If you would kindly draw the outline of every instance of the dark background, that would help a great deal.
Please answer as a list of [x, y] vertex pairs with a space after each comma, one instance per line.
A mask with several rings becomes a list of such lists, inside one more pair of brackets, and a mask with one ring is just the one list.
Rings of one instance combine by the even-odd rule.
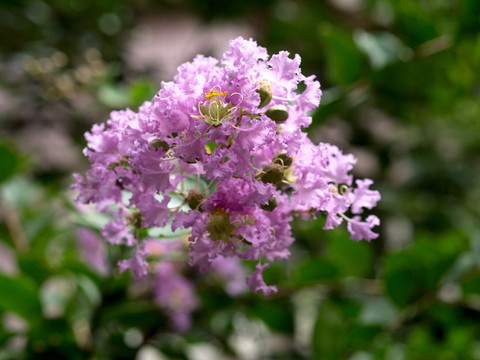
[[[187, 0], [153, 1], [73, 0], [39, 1], [1, 0], [0, 11], [0, 359], [339, 359], [360, 360], [383, 359], [480, 359], [480, 4], [477, 0], [450, 1], [446, 0], [214, 1]], [[109, 275], [101, 275], [85, 262], [77, 246], [76, 231], [81, 225], [95, 225], [95, 219], [81, 219], [71, 203], [71, 172], [83, 172], [89, 167], [80, 150], [86, 145], [82, 133], [108, 118], [109, 110], [129, 107], [135, 110], [158, 91], [161, 80], [170, 81], [180, 64], [200, 53], [219, 57], [228, 46], [228, 40], [239, 36], [252, 37], [272, 54], [282, 50], [301, 54], [303, 75], [315, 74], [321, 83], [323, 95], [320, 107], [313, 113], [313, 124], [308, 130], [312, 140], [329, 142], [358, 157], [355, 176], [372, 178], [383, 199], [373, 213], [381, 218], [380, 237], [371, 243], [350, 241], [345, 229], [322, 232], [323, 220], [294, 222], [296, 240], [289, 261], [275, 264], [265, 272], [266, 282], [279, 285], [279, 293], [268, 298], [248, 293], [232, 299], [217, 282], [192, 272], [202, 304], [194, 313], [194, 326], [184, 334], [176, 334], [169, 327], [164, 314], [152, 300], [148, 286], [127, 274], [119, 275], [115, 265], [121, 254], [109, 249]]]

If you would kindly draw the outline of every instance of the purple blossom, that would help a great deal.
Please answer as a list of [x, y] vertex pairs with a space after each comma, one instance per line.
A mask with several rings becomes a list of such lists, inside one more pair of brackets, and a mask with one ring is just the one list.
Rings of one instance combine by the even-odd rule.
[[97, 233], [92, 230], [85, 228], [79, 228], [77, 231], [77, 237], [80, 250], [87, 264], [89, 264], [96, 271], [102, 275], [107, 275], [109, 271], [109, 266], [107, 260], [107, 250], [105, 242], [99, 237]]
[[[326, 213], [325, 229], [331, 229], [346, 221], [353, 240], [371, 240], [378, 236], [373, 230], [380, 220], [372, 214], [364, 220], [359, 216], [364, 208], [372, 209], [380, 199], [379, 191], [369, 189], [373, 182], [369, 179], [357, 179], [354, 186], [351, 172], [357, 160], [329, 143], [313, 144], [302, 129], [310, 125], [312, 120], [308, 113], [318, 106], [321, 96], [320, 83], [312, 76], [305, 77], [301, 72], [301, 58], [284, 51], [270, 57], [265, 49], [252, 40], [239, 37], [230, 42], [230, 47], [220, 60], [199, 55], [193, 61], [181, 65], [173, 81], [163, 82], [159, 91], [152, 100], [143, 104], [137, 112], [130, 110], [112, 112], [107, 124], [96, 125], [86, 134], [87, 146], [84, 153], [92, 164], [84, 178], [76, 173], [73, 187], [78, 193], [78, 204], [95, 203], [97, 210], [111, 218], [100, 232], [106, 241], [114, 245], [136, 246], [134, 256], [119, 263], [120, 270], [132, 269], [137, 276], [147, 273], [146, 255], [154, 249], [173, 254], [181, 251], [174, 245], [153, 245], [134, 236], [140, 228], [163, 227], [170, 223], [173, 231], [183, 228], [191, 232], [188, 241], [188, 263], [203, 272], [225, 268], [234, 284], [244, 272], [235, 269], [241, 259], [267, 262], [259, 265], [245, 280], [252, 291], [261, 290], [265, 296], [277, 289], [264, 283], [261, 273], [271, 262], [288, 258], [293, 240], [290, 225], [291, 218], [296, 215], [308, 219]], [[183, 267], [166, 262], [155, 270], [165, 284], [157, 287], [164, 289], [169, 287], [183, 298], [194, 299], [190, 284], [178, 273]], [[173, 304], [171, 294], [158, 290], [158, 302], [170, 313], [180, 329], [189, 323], [189, 314], [196, 304], [194, 300], [183, 308]], [[302, 93], [298, 90], [301, 82], [306, 87]]]
[[245, 272], [238, 257], [228, 257], [218, 256], [212, 263], [212, 270], [218, 274], [226, 283], [225, 289], [229, 295], [235, 296], [244, 293], [246, 289], [245, 276]]
[[262, 265], [258, 263], [254, 272], [246, 278], [247, 285], [253, 292], [262, 291], [264, 296], [268, 296], [273, 292], [277, 292], [277, 286], [267, 286], [264, 281], [262, 273], [264, 269], [270, 265], [267, 263]]
[[146, 247], [144, 242], [136, 248], [134, 253], [130, 259], [126, 260], [121, 260], [118, 264], [120, 273], [122, 273], [128, 269], [132, 270], [137, 278], [140, 278], [144, 276], [148, 273], [148, 263], [146, 260], [146, 256], [150, 253]]
[[172, 327], [179, 331], [185, 331], [191, 326], [191, 313], [199, 304], [199, 300], [194, 290], [193, 284], [186, 278], [179, 273], [178, 264], [171, 262], [162, 262], [157, 265], [155, 272], [155, 297], [156, 301], [164, 310], [171, 320]]
[[348, 229], [351, 234], [351, 239], [358, 241], [364, 239], [369, 241], [378, 237], [378, 235], [371, 230], [374, 226], [378, 226], [380, 224], [380, 220], [375, 215], [371, 215], [366, 218], [366, 220], [362, 222], [360, 216], [356, 216], [348, 222]]

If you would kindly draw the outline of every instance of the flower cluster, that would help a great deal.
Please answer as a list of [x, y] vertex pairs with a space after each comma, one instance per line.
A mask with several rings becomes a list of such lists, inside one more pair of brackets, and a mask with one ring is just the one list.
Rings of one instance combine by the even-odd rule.
[[[246, 283], [253, 292], [261, 290], [265, 296], [278, 289], [263, 282], [262, 271], [273, 261], [287, 258], [293, 239], [289, 223], [294, 215], [310, 218], [326, 213], [326, 230], [345, 222], [353, 240], [371, 240], [378, 236], [371, 229], [380, 223], [376, 216], [361, 217], [364, 208], [372, 209], [380, 198], [378, 191], [370, 190], [371, 180], [356, 180], [354, 186], [351, 171], [356, 161], [352, 155], [345, 155], [336, 147], [326, 143], [313, 144], [302, 130], [311, 124], [309, 112], [318, 106], [321, 95], [320, 85], [313, 77], [301, 75], [299, 55], [292, 59], [286, 50], [270, 57], [265, 49], [252, 40], [238, 38], [230, 42], [230, 48], [220, 60], [199, 55], [191, 62], [181, 65], [172, 82], [162, 82], [160, 90], [152, 100], [143, 104], [137, 113], [129, 109], [113, 112], [107, 124], [95, 125], [86, 136], [88, 145], [84, 152], [92, 164], [85, 177], [75, 174], [78, 203], [95, 203], [97, 209], [111, 218], [100, 232], [110, 244], [135, 247], [132, 258], [120, 262], [120, 271], [131, 268], [138, 277], [148, 273], [147, 229], [171, 226], [172, 231], [189, 229], [189, 264], [204, 272], [210, 271], [225, 259], [236, 258], [257, 261], [256, 271], [246, 277]], [[160, 264], [159, 276], [174, 283], [174, 266]], [[190, 291], [187, 287], [176, 283], [180, 291]]]

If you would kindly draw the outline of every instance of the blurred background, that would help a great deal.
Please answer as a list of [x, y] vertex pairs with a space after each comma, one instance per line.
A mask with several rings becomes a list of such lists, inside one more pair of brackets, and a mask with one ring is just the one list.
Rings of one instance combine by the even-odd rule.
[[[180, 359], [337, 359], [360, 360], [387, 359], [480, 359], [480, 2], [476, 0], [300, 0], [225, 1], [203, 0], [101, 0], [1, 0], [0, 5], [0, 359], [128, 359], [151, 360]], [[274, 264], [264, 273], [267, 284], [278, 284], [279, 293], [267, 298], [247, 292], [235, 297], [227, 294], [218, 279], [187, 271], [184, 276], [195, 283], [198, 299], [191, 328], [181, 333], [172, 330], [167, 315], [152, 295], [151, 284], [135, 280], [129, 273], [119, 274], [116, 264], [122, 252], [102, 247], [102, 243], [80, 241], [84, 225], [94, 226], [96, 219], [82, 219], [72, 205], [70, 187], [73, 172], [83, 173], [89, 166], [81, 151], [85, 144], [83, 134], [95, 123], [106, 121], [111, 110], [129, 107], [134, 110], [158, 91], [161, 80], [170, 81], [179, 65], [200, 53], [219, 57], [228, 47], [228, 40], [239, 36], [252, 37], [271, 54], [284, 50], [301, 55], [303, 75], [316, 74], [324, 94], [308, 131], [312, 140], [329, 142], [358, 157], [355, 176], [372, 178], [383, 199], [373, 213], [381, 217], [380, 237], [371, 243], [350, 241], [345, 229], [323, 232], [324, 219], [294, 222], [295, 242], [290, 260]]]

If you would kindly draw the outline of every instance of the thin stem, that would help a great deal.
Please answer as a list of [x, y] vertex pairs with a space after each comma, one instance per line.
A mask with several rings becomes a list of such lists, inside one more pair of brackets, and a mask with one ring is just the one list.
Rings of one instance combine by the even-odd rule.
[[207, 193], [208, 190], [215, 181], [216, 180], [211, 180], [211, 181], [208, 185], [206, 189], [204, 190], [204, 194], [206, 197]]

